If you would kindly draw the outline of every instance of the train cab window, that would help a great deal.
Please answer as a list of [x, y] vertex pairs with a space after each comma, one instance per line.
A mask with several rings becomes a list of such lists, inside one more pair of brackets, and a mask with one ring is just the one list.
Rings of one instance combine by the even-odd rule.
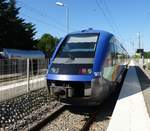
[[84, 33], [82, 34], [72, 34], [67, 36], [64, 41], [62, 41], [61, 45], [58, 50], [55, 57], [53, 62], [49, 71], [51, 73], [59, 74], [63, 74], [76, 75], [76, 74], [88, 75], [92, 73], [94, 59], [97, 43], [99, 35], [99, 33]]
[[56, 57], [65, 58], [67, 58], [71, 56], [75, 58], [93, 58], [95, 54], [96, 46], [96, 45], [98, 38], [99, 34], [76, 34], [74, 35], [69, 35], [64, 41], [59, 49], [58, 53], [57, 53]]

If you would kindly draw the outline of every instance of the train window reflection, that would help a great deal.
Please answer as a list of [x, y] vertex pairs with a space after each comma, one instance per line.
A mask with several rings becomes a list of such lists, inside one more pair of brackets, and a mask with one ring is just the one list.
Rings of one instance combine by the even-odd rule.
[[64, 41], [59, 49], [59, 50], [56, 56], [58, 59], [58, 57], [62, 58], [66, 58], [70, 56], [71, 56], [75, 58], [93, 58], [95, 53], [96, 44], [98, 39], [98, 34], [80, 34], [76, 35], [69, 35]]

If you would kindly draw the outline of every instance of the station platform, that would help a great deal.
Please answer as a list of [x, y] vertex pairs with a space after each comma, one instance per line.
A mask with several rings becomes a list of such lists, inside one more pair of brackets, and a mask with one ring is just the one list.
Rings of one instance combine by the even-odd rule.
[[[46, 86], [46, 80], [44, 76], [41, 76], [37, 77], [31, 77], [33, 78], [29, 80], [29, 83], [27, 81], [27, 79], [23, 79], [22, 81], [17, 80], [19, 81], [10, 81], [10, 83], [8, 82], [9, 83], [5, 83], [5, 85], [1, 85], [0, 83], [0, 102], [10, 99], [11, 99], [18, 96], [28, 93], [30, 91], [32, 91], [40, 89]], [[28, 83], [29, 85], [28, 87], [27, 85]]]
[[[145, 82], [138, 78], [143, 77], [138, 70], [138, 74], [137, 71], [137, 65], [135, 65], [134, 61], [131, 61], [129, 67], [127, 74], [125, 79], [121, 90], [115, 107], [109, 125], [107, 129], [107, 131], [150, 131], [150, 118], [149, 116], [147, 107], [145, 102], [145, 98], [143, 94], [143, 91], [147, 89], [142, 88], [142, 84], [141, 83]], [[150, 84], [149, 87], [150, 89]], [[148, 90], [148, 85], [147, 88]], [[150, 92], [149, 93], [150, 95]]]

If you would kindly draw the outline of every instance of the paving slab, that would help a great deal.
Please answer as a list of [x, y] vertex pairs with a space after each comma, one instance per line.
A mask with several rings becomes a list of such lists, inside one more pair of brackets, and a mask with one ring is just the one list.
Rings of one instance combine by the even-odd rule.
[[144, 98], [144, 99], [147, 109], [149, 116], [150, 118], [150, 76], [149, 71], [145, 70], [141, 67], [140, 66], [136, 66], [136, 71], [138, 75], [139, 83], [140, 81], [141, 88]]
[[[12, 83], [2, 86], [0, 86], [0, 102], [16, 97], [24, 94], [28, 92], [27, 81], [23, 81], [10, 84]], [[34, 78], [29, 81], [29, 90], [32, 91], [42, 88], [46, 86], [46, 79], [43, 77], [39, 78]]]
[[107, 131], [150, 131], [150, 120], [145, 103], [140, 83], [138, 79], [135, 66], [133, 61], [131, 61], [129, 69], [126, 76], [125, 80], [115, 107], [111, 120], [108, 127]]

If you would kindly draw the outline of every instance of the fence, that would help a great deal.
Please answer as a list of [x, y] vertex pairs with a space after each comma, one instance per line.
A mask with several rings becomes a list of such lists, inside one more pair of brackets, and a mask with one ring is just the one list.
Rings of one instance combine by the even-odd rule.
[[1, 101], [15, 97], [19, 95], [21, 95], [30, 91], [32, 91], [43, 87], [46, 86], [45, 73], [46, 75], [48, 64], [48, 59], [0, 59], [0, 101]]

